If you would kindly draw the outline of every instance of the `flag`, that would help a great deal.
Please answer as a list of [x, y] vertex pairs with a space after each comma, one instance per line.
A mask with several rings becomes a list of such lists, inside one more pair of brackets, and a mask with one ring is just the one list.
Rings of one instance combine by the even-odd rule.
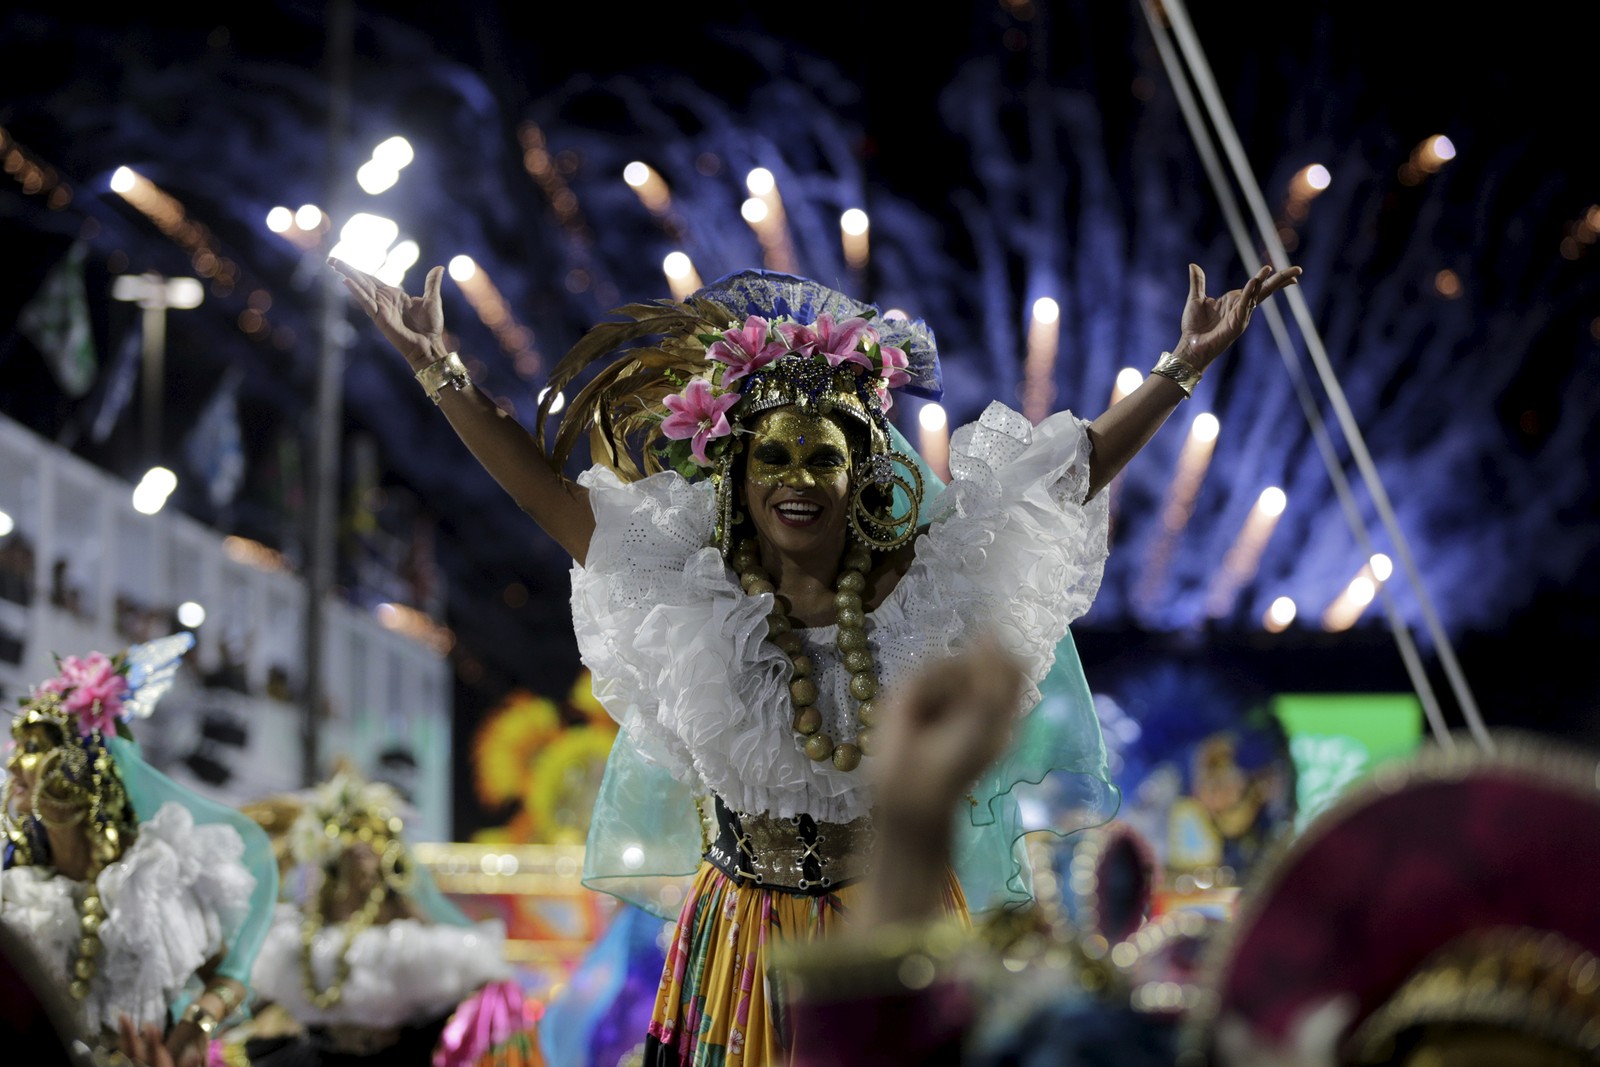
[[97, 444], [103, 444], [110, 436], [133, 395], [142, 363], [143, 337], [142, 328], [127, 329], [100, 384], [98, 400], [90, 430], [91, 440]]
[[201, 413], [185, 444], [185, 459], [191, 470], [203, 480], [210, 503], [220, 509], [232, 502], [243, 479], [245, 465], [238, 411], [237, 395], [244, 374], [236, 368], [230, 368]]
[[39, 350], [63, 391], [72, 398], [80, 398], [89, 391], [96, 375], [96, 361], [84, 277], [88, 246], [79, 240], [45, 277], [38, 291], [17, 317], [18, 327]]

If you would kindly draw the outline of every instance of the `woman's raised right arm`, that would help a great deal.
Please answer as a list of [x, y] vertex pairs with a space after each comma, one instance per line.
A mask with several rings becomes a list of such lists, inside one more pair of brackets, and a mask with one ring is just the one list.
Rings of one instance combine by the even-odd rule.
[[[552, 467], [535, 437], [470, 383], [461, 388], [441, 388], [437, 394], [437, 403], [456, 432], [480, 463], [522, 509], [582, 565], [595, 527], [587, 491]], [[415, 297], [341, 261], [331, 258], [328, 263], [343, 276], [345, 287], [416, 373], [451, 356], [445, 344], [440, 286], [444, 268], [435, 266], [428, 274], [423, 294]]]

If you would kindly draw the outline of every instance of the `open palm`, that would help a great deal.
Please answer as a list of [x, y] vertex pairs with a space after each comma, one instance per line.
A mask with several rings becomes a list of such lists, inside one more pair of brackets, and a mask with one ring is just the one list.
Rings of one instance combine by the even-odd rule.
[[347, 289], [387, 339], [415, 366], [431, 361], [430, 348], [442, 338], [444, 326], [440, 290], [443, 268], [436, 266], [428, 272], [422, 296], [412, 296], [342, 261], [330, 258], [329, 264], [340, 273]]
[[1255, 307], [1276, 292], [1297, 282], [1302, 271], [1298, 266], [1279, 271], [1264, 265], [1242, 288], [1229, 291], [1215, 298], [1205, 296], [1205, 274], [1196, 263], [1189, 265], [1190, 289], [1181, 320], [1181, 340], [1177, 354], [1198, 371], [1222, 354], [1243, 332]]

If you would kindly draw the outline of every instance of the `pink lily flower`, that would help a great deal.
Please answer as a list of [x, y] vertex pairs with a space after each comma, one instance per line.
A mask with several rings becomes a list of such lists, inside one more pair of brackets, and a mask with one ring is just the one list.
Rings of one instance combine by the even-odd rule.
[[880, 380], [875, 387], [880, 406], [880, 410], [886, 414], [890, 411], [894, 403], [892, 394], [888, 386], [884, 381]]
[[662, 433], [668, 438], [676, 440], [690, 439], [692, 456], [700, 466], [711, 466], [712, 462], [704, 450], [709, 441], [729, 435], [732, 429], [725, 412], [741, 399], [737, 392], [729, 392], [720, 397], [713, 397], [710, 383], [701, 377], [689, 383], [683, 393], [666, 396], [664, 403], [672, 413], [661, 424]]
[[879, 351], [881, 362], [881, 375], [889, 389], [899, 388], [910, 382], [911, 378], [908, 372], [908, 358], [903, 350], [889, 346], [880, 346]]
[[758, 316], [748, 316], [744, 328], [725, 330], [722, 337], [708, 348], [708, 357], [729, 366], [722, 379], [724, 385], [728, 385], [785, 355], [789, 350], [782, 342], [770, 339], [769, 322]]
[[62, 708], [78, 717], [81, 732], [86, 736], [96, 730], [105, 733], [115, 733], [117, 716], [121, 708], [121, 698], [128, 688], [126, 678], [116, 671], [109, 657], [96, 651], [86, 657], [68, 656], [62, 662], [61, 676], [44, 683], [40, 689], [63, 695]]
[[870, 368], [870, 362], [860, 347], [863, 342], [869, 344], [876, 341], [877, 333], [865, 318], [855, 317], [836, 324], [831, 315], [825, 313], [810, 327], [794, 324], [780, 324], [778, 328], [793, 351], [805, 355], [822, 355], [831, 367], [838, 367], [848, 362]]

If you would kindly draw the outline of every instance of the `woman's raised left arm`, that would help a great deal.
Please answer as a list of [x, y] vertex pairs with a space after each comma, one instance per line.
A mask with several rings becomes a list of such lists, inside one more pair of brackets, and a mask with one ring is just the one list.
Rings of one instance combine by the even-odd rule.
[[1153, 436], [1182, 399], [1187, 397], [1207, 367], [1242, 334], [1256, 305], [1281, 289], [1297, 283], [1302, 269], [1293, 266], [1280, 271], [1266, 265], [1242, 287], [1212, 298], [1205, 295], [1205, 275], [1197, 264], [1189, 264], [1190, 288], [1180, 324], [1180, 340], [1171, 353], [1164, 354], [1142, 384], [1089, 424], [1088, 433], [1092, 447], [1089, 498], [1099, 492]]

